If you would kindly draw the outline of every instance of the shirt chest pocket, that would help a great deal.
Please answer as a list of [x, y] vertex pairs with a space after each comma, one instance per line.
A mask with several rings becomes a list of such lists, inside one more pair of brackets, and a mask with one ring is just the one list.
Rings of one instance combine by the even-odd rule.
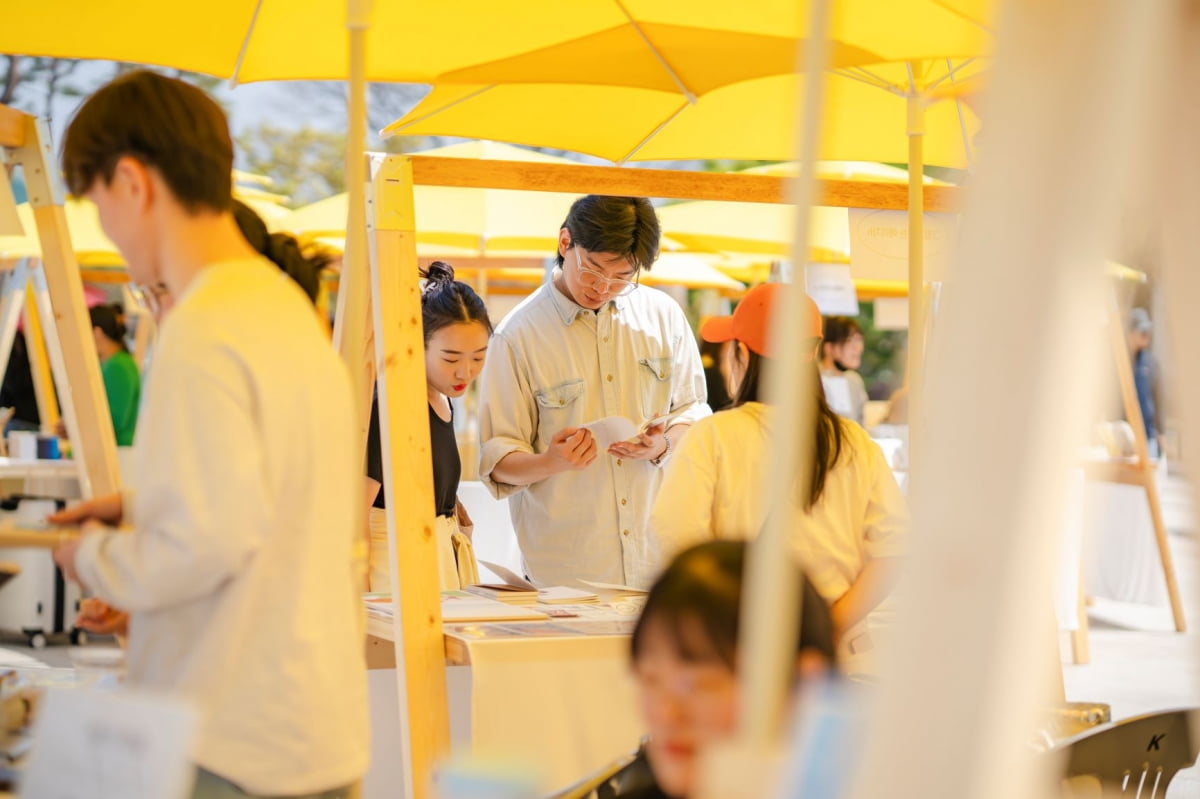
[[642, 395], [642, 412], [647, 420], [671, 411], [673, 366], [671, 357], [648, 357], [639, 359], [639, 377]]
[[538, 437], [543, 445], [542, 449], [547, 448], [553, 436], [565, 427], [578, 426], [586, 422], [582, 417], [585, 404], [582, 400], [585, 388], [584, 381], [580, 379], [573, 379], [536, 391], [535, 396], [538, 407]]

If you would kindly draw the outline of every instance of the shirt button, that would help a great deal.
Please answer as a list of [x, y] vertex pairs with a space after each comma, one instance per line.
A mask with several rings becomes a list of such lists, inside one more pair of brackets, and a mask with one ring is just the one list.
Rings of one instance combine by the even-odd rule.
[[614, 378], [613, 379], [613, 375], [609, 374], [610, 375], [607, 375], [606, 379], [608, 382], [612, 382]]
[[629, 537], [630, 533], [628, 529], [626, 529], [622, 531], [623, 536]]
[[620, 500], [620, 504], [623, 506], [627, 505], [627, 499], [624, 499], [624, 498]]
[[606, 343], [609, 341], [609, 337], [608, 336], [604, 336], [602, 340], [602, 341]]
[[622, 459], [617, 459], [616, 463], [617, 463], [618, 466], [622, 465]]

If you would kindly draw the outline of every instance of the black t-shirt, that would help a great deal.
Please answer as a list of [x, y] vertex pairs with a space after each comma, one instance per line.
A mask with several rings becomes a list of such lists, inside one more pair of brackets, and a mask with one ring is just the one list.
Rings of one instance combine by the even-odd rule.
[[[457, 491], [461, 475], [461, 465], [453, 423], [453, 407], [451, 403], [452, 415], [451, 421], [443, 421], [432, 407], [428, 405], [436, 516], [453, 516], [455, 512]], [[380, 483], [381, 487], [373, 507], [386, 508], [386, 502], [382, 486], [383, 480], [381, 434], [377, 395], [373, 400], [367, 446], [366, 476]]]

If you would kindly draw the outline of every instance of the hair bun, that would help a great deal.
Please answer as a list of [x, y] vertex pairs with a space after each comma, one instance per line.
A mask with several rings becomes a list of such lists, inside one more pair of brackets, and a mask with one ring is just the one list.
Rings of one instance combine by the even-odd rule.
[[438, 284], [449, 284], [455, 282], [455, 273], [453, 267], [448, 263], [441, 261], [434, 261], [428, 267], [419, 270], [421, 277], [428, 281], [429, 285]]

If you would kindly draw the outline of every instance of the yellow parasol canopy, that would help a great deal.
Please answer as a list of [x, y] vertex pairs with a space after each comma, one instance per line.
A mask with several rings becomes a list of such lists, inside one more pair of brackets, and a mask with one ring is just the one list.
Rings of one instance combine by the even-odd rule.
[[[494, 0], [407, 0], [373, 3], [367, 40], [367, 80], [478, 84], [554, 82], [625, 85], [702, 95], [731, 83], [794, 71], [797, 49], [808, 35], [808, 2], [758, 2], [749, 7], [724, 0], [524, 0], [519, 3], [499, 3]], [[76, 58], [101, 58], [191, 70], [246, 82], [279, 79], [345, 79], [348, 56], [346, 38], [329, 33], [345, 29], [347, 0], [211, 0], [205, 4], [165, 3], [160, 0], [121, 0], [117, 3], [81, 3], [76, 0], [39, 0], [8, 16], [0, 30], [0, 52]], [[987, 35], [968, 19], [931, 0], [839, 0], [833, 28], [834, 66], [845, 67], [917, 58], [957, 58], [978, 52]]]
[[[615, 161], [726, 158], [757, 160], [786, 160], [794, 157], [797, 138], [796, 117], [801, 97], [802, 76], [793, 73], [753, 79], [715, 89], [691, 103], [677, 92], [624, 86], [549, 84], [439, 85], [406, 116], [384, 129], [385, 135], [456, 135], [567, 149]], [[947, 66], [934, 64], [923, 82], [910, 84], [904, 64], [872, 66], [882, 85], [839, 74], [828, 74], [819, 155], [824, 160], [855, 160], [908, 163], [908, 86], [918, 92], [938, 81], [941, 87], [952, 85]], [[929, 103], [925, 117], [925, 162], [954, 167], [966, 166], [979, 122], [969, 106], [947, 99]], [[975, 66], [956, 70], [954, 80], [965, 79]], [[581, 120], [602, 120], [603, 124], [581, 124]]]
[[[554, 253], [559, 227], [577, 195], [544, 192], [426, 186], [416, 186], [415, 194], [418, 245], [421, 254], [474, 255], [533, 253], [542, 256]], [[343, 193], [298, 209], [277, 222], [280, 229], [311, 238], [334, 239], [345, 237], [347, 196]], [[508, 145], [481, 140], [413, 153], [424, 156], [553, 163], [573, 163], [564, 159]]]
[[[665, 206], [658, 210], [665, 236], [687, 250], [749, 254], [780, 258], [791, 257], [796, 223], [795, 206], [713, 201], [688, 201]], [[846, 263], [850, 257], [848, 211], [843, 208], [815, 207], [811, 210], [809, 233], [811, 262]], [[908, 183], [908, 171], [883, 164], [864, 162], [831, 161], [817, 163], [816, 170], [818, 178]], [[750, 174], [795, 175], [798, 168], [794, 161], [742, 170]], [[927, 176], [923, 178], [926, 185], [947, 185]]]
[[[123, 266], [124, 262], [115, 245], [107, 236], [101, 227], [95, 204], [85, 198], [67, 197], [64, 208], [68, 229], [77, 260], [82, 268]], [[17, 236], [0, 236], [0, 261], [40, 257], [41, 251], [32, 210], [27, 202], [16, 207], [25, 234]], [[278, 229], [277, 220], [290, 213], [289, 209], [268, 200], [244, 195], [236, 188], [233, 196], [239, 198], [260, 215], [270, 230]]]

